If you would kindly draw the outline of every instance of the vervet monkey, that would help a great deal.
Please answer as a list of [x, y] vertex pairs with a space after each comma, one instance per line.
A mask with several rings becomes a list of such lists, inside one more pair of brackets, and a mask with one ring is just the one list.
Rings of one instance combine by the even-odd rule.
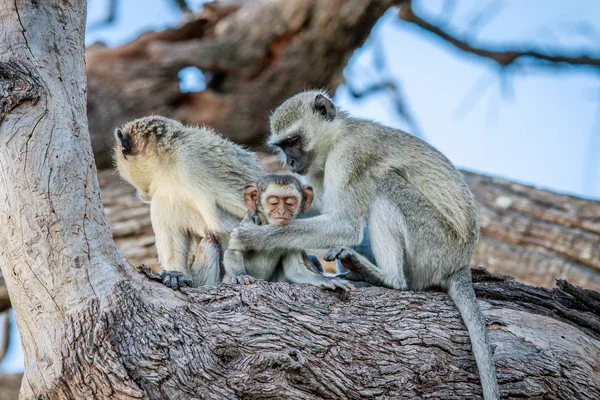
[[[230, 282], [242, 284], [251, 284], [257, 279], [269, 281], [299, 283], [306, 283], [332, 290], [339, 288], [345, 291], [356, 290], [351, 284], [341, 279], [324, 277], [320, 263], [316, 267], [304, 250], [283, 250], [275, 249], [264, 251], [256, 251], [243, 252], [228, 248], [224, 255], [225, 282]], [[256, 183], [246, 185], [243, 190], [243, 198], [248, 210], [248, 215], [241, 224], [270, 224], [275, 226], [284, 227], [297, 217], [301, 212], [306, 212], [310, 209], [313, 199], [313, 189], [307, 185], [303, 186], [298, 179], [290, 175], [278, 175], [272, 174], [264, 177]]]
[[[339, 259], [345, 267], [351, 270], [347, 279], [363, 279], [373, 284], [401, 290], [420, 290], [435, 286], [445, 288], [459, 310], [469, 333], [482, 384], [484, 398], [488, 400], [500, 398], [493, 356], [483, 317], [472, 286], [469, 264], [479, 237], [478, 215], [474, 198], [461, 174], [439, 151], [416, 137], [371, 121], [354, 118], [336, 108], [325, 92], [309, 91], [291, 97], [272, 113], [270, 144], [278, 149], [292, 171], [306, 176], [322, 203], [322, 215], [311, 218], [294, 220], [287, 227], [240, 225], [232, 234], [229, 247], [244, 251], [254, 250], [320, 248], [332, 247], [326, 259]], [[377, 266], [345, 247], [361, 242], [363, 223], [366, 219]]]
[[245, 184], [259, 180], [265, 174], [255, 154], [227, 140], [210, 128], [185, 126], [176, 120], [158, 116], [150, 116], [132, 121], [115, 130], [115, 142], [114, 155], [117, 169], [121, 176], [136, 188], [141, 199], [150, 203], [152, 225], [156, 238], [156, 244], [164, 284], [175, 289], [190, 283], [194, 286], [220, 283], [223, 275], [220, 257], [227, 244], [229, 233], [244, 217], [246, 208], [240, 194]]

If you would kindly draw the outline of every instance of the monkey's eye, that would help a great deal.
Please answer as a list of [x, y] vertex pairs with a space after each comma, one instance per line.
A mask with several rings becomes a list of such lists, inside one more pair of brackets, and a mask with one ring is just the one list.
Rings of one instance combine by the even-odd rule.
[[295, 135], [286, 141], [288, 146], [293, 148], [298, 147], [301, 145], [301, 139], [299, 135]]
[[269, 197], [267, 200], [268, 203], [272, 205], [276, 205], [280, 202], [279, 201], [277, 197]]
[[285, 201], [286, 204], [290, 206], [294, 206], [296, 203], [296, 199], [293, 197], [288, 197]]

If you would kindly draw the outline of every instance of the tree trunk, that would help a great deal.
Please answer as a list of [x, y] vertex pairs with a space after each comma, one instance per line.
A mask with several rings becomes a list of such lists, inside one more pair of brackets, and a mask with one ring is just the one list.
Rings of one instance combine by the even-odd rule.
[[[156, 399], [238, 399], [293, 398], [302, 399], [423, 398], [473, 398], [480, 395], [480, 386], [465, 329], [453, 304], [445, 294], [369, 288], [353, 293], [347, 302], [315, 287], [261, 283], [248, 287], [228, 285], [173, 291], [135, 272], [114, 246], [101, 203], [85, 115], [85, 82], [83, 45], [85, 2], [18, 0], [0, 5], [0, 90], [0, 264], [13, 305], [25, 356], [25, 370], [20, 396], [25, 399]], [[561, 283], [561, 290], [537, 289], [477, 271], [476, 286], [491, 333], [502, 393], [505, 398], [539, 397], [567, 399], [600, 397], [600, 339], [599, 294]]]

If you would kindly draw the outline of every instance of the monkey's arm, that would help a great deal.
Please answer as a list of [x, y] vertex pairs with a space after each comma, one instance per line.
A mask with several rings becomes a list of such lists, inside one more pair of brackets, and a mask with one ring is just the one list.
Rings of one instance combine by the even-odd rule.
[[273, 225], [259, 226], [247, 224], [240, 225], [232, 232], [229, 244], [229, 248], [240, 250], [253, 250], [288, 249], [301, 250], [305, 248], [324, 248], [353, 245], [360, 243], [362, 234], [362, 220], [353, 221], [336, 214], [324, 214], [316, 217], [295, 220], [285, 227], [281, 227]]
[[248, 274], [245, 267], [244, 256], [244, 252], [228, 248], [225, 252], [223, 261], [225, 272], [224, 282], [229, 283], [250, 284], [255, 282], [255, 278]]
[[[225, 273], [224, 282], [230, 283], [249, 284], [255, 282], [255, 278], [249, 275], [245, 267], [244, 252], [228, 248], [225, 252], [223, 262]], [[261, 225], [262, 223], [259, 216], [259, 213], [255, 211], [248, 211], [241, 223], [241, 225]]]

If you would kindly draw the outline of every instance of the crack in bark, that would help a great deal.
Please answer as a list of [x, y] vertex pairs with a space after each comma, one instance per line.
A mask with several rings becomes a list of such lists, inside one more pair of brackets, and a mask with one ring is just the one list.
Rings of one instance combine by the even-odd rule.
[[43, 92], [38, 79], [32, 72], [33, 69], [28, 66], [25, 62], [13, 60], [6, 62], [0, 62], [0, 124], [4, 121], [5, 117], [14, 109], [23, 103], [30, 101], [34, 104], [36, 104]]

